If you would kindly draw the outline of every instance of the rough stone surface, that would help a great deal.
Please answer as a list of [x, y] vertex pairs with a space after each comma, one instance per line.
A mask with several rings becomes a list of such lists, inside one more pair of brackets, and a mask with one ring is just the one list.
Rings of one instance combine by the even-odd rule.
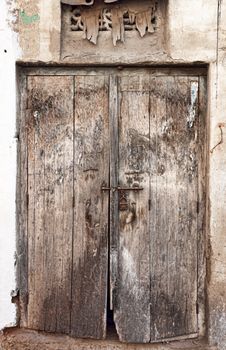
[[11, 331], [6, 331], [0, 338], [0, 342], [1, 350], [73, 350], [141, 350], [216, 350], [216, 348], [207, 346], [204, 342], [195, 340], [175, 342], [169, 344], [165, 343], [153, 345], [133, 344], [127, 344], [119, 343], [117, 340], [111, 339], [104, 341], [92, 341], [72, 339], [67, 336], [59, 336], [32, 331], [16, 330]]

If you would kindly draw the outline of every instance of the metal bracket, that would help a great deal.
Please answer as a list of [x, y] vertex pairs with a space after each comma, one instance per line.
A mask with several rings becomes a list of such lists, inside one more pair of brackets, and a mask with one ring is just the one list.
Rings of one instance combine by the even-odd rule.
[[126, 188], [122, 187], [118, 186], [119, 187], [103, 187], [102, 186], [101, 191], [113, 191], [113, 192], [117, 191], [121, 192], [122, 191], [135, 191], [135, 192], [143, 190], [143, 188], [141, 187], [124, 187]]
[[126, 211], [129, 209], [128, 194], [127, 192], [130, 191], [135, 191], [135, 192], [143, 190], [143, 188], [141, 187], [123, 187], [117, 186], [119, 187], [102, 187], [101, 190], [104, 191], [111, 191], [113, 192], [118, 191], [119, 193], [119, 210], [122, 211]]
[[129, 207], [128, 198], [127, 192], [124, 190], [120, 190], [119, 195], [119, 210], [122, 211], [127, 211]]

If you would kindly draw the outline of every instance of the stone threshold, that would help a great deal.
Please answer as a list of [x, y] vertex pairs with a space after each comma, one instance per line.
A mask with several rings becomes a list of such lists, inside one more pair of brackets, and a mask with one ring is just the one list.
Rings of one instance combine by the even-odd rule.
[[0, 336], [0, 350], [216, 350], [216, 347], [211, 347], [203, 340], [198, 340], [196, 339], [176, 341], [166, 343], [150, 344], [128, 344], [122, 343], [115, 339], [108, 339], [99, 341], [97, 340], [75, 339], [65, 335], [58, 335], [24, 329], [12, 328], [10, 329], [4, 330]]

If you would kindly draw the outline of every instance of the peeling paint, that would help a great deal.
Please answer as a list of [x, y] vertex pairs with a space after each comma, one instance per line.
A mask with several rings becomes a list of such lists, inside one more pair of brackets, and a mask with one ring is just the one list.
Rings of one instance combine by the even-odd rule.
[[38, 14], [31, 15], [27, 15], [25, 11], [23, 10], [20, 11], [20, 16], [22, 20], [23, 23], [26, 24], [30, 24], [34, 22], [39, 21], [40, 18]]
[[197, 109], [198, 91], [198, 82], [192, 82], [191, 85], [191, 100], [190, 102], [188, 115], [187, 122], [189, 128], [192, 128], [194, 124], [197, 113]]

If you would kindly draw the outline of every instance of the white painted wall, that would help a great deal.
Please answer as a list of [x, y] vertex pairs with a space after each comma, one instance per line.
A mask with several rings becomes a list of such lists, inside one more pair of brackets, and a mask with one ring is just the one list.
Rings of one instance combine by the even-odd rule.
[[15, 287], [15, 271], [14, 267], [15, 245], [15, 199], [16, 177], [16, 141], [14, 137], [15, 133], [16, 109], [16, 102], [15, 61], [16, 57], [19, 53], [16, 43], [16, 37], [7, 24], [7, 8], [5, 0], [1, 0], [0, 8], [0, 329], [9, 326], [15, 325], [16, 317], [16, 312], [15, 307], [11, 302], [10, 293]]

